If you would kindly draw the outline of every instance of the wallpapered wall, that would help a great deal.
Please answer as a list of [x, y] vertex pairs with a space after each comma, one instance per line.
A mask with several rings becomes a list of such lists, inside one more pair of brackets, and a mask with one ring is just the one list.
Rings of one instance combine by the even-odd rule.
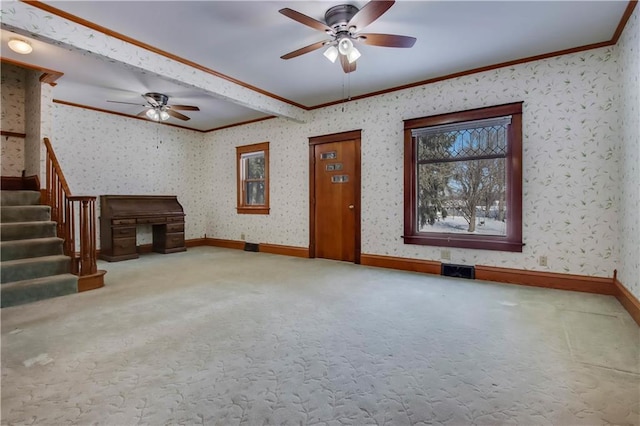
[[25, 130], [26, 136], [24, 142], [24, 167], [27, 176], [35, 175], [39, 175], [41, 184], [46, 181], [45, 154], [46, 151], [41, 138], [48, 137], [52, 134], [52, 86], [45, 84], [41, 84], [39, 80], [41, 73], [34, 71], [27, 71], [25, 81]]
[[621, 111], [622, 127], [621, 138], [622, 142], [621, 165], [621, 206], [620, 211], [621, 231], [620, 246], [621, 256], [618, 279], [640, 300], [640, 147], [640, 22], [640, 7], [636, 9], [628, 22], [617, 46], [620, 55], [619, 63], [622, 85], [622, 94]]
[[[25, 69], [8, 64], [3, 64], [0, 70], [1, 76], [0, 82], [1, 86], [0, 94], [1, 96], [1, 122], [0, 129], [4, 131], [25, 133]], [[24, 166], [24, 139], [16, 137], [3, 137], [1, 139], [1, 172], [3, 176], [20, 176]]]
[[[249, 241], [301, 246], [308, 246], [308, 137], [362, 128], [362, 253], [440, 260], [440, 248], [403, 244], [403, 120], [431, 115], [524, 100], [523, 130], [524, 150], [523, 234], [526, 245], [522, 254], [462, 249], [451, 249], [453, 263], [488, 265], [610, 277], [617, 264], [619, 161], [618, 70], [613, 48], [602, 48], [458, 78], [318, 110], [306, 124], [274, 119], [205, 135], [206, 163], [212, 166], [212, 189], [217, 201], [212, 204], [207, 234], [220, 238], [239, 239], [243, 232]], [[236, 192], [234, 146], [270, 140], [271, 180], [271, 212], [270, 216], [238, 215], [234, 213]], [[548, 267], [539, 267], [537, 258], [542, 255], [548, 256]]]
[[[186, 239], [203, 237], [206, 227], [207, 213], [212, 201], [208, 182], [203, 179], [204, 169], [211, 167], [202, 160], [202, 137], [200, 133], [140, 120], [126, 118], [58, 104], [54, 104], [54, 136], [52, 144], [73, 194], [84, 195], [108, 195], [130, 194], [153, 195], [177, 195], [186, 213], [185, 234]], [[151, 243], [151, 226], [139, 228], [138, 244]]]
[[[186, 238], [198, 238], [204, 236], [238, 240], [244, 232], [247, 241], [307, 247], [308, 243], [308, 137], [362, 128], [362, 253], [439, 260], [440, 248], [403, 244], [403, 148], [402, 131], [404, 119], [524, 100], [524, 252], [520, 254], [462, 249], [451, 249], [452, 262], [489, 265], [608, 277], [618, 265], [620, 154], [619, 129], [622, 124], [619, 115], [620, 96], [617, 48], [602, 48], [468, 76], [313, 111], [307, 123], [301, 124], [282, 119], [274, 119], [206, 134], [55, 104], [53, 143], [75, 194], [178, 194], [187, 215]], [[270, 141], [271, 215], [237, 215], [235, 211], [236, 195], [235, 146]], [[548, 267], [538, 266], [538, 256], [548, 256]], [[142, 236], [141, 243], [150, 242], [149, 234]], [[637, 167], [637, 160], [628, 167]]]

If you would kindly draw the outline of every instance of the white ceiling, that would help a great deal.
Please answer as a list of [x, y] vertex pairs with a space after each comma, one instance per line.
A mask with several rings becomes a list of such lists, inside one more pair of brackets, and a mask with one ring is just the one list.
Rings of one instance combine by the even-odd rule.
[[[490, 65], [611, 40], [627, 6], [628, 1], [398, 1], [379, 19], [367, 27], [365, 32], [399, 34], [418, 38], [412, 49], [399, 49], [357, 45], [363, 56], [357, 61], [357, 71], [348, 75], [343, 73], [338, 63], [332, 64], [322, 54], [322, 49], [286, 61], [279, 58], [283, 54], [327, 38], [324, 34], [281, 15], [277, 10], [288, 7], [321, 21], [327, 8], [338, 4], [349, 3], [361, 8], [367, 1], [47, 1], [51, 6], [226, 75], [295, 103], [310, 107], [338, 100]], [[2, 29], [2, 56], [63, 72], [54, 91], [55, 99], [136, 116], [143, 107], [110, 103], [105, 100], [144, 103], [140, 93], [155, 91], [170, 95], [170, 103], [200, 106], [201, 112], [184, 112], [193, 119], [185, 123], [171, 118], [170, 122], [201, 131], [268, 116], [264, 113], [214, 97], [191, 86], [112, 61], [32, 40], [35, 52], [28, 56], [18, 55], [8, 50], [6, 42], [12, 33]]]

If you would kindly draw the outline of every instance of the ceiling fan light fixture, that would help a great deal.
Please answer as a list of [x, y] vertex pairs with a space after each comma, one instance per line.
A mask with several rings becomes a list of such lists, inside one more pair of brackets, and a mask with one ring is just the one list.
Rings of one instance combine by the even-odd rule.
[[339, 54], [339, 53], [338, 49], [334, 46], [329, 46], [329, 48], [323, 53], [326, 58], [329, 59], [334, 64], [336, 60]]
[[165, 109], [161, 110], [159, 115], [161, 120], [164, 121], [168, 120], [170, 117], [169, 113], [165, 110], [163, 110]]
[[153, 108], [152, 108], [148, 110], [147, 109], [146, 116], [150, 119], [155, 121], [159, 121], [161, 117], [157, 110]]
[[361, 55], [361, 53], [357, 50], [358, 49], [354, 47], [346, 54], [348, 61], [350, 64], [356, 61]]
[[27, 54], [32, 53], [33, 49], [30, 43], [24, 40], [16, 38], [11, 38], [8, 43], [9, 48], [13, 51], [20, 54]]
[[353, 45], [352, 41], [348, 38], [344, 37], [339, 40], [338, 45], [338, 49], [339, 53], [346, 56], [353, 49]]

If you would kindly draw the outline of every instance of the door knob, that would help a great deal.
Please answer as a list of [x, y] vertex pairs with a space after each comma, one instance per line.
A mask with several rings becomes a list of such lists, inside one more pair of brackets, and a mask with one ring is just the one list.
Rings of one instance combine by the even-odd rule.
[[354, 209], [354, 205], [349, 205], [348, 208], [350, 209]]

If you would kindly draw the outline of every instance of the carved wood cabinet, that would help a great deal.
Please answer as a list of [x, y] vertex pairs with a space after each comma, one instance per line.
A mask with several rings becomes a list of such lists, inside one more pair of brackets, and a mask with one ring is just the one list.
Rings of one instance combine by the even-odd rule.
[[138, 258], [136, 239], [136, 226], [141, 225], [152, 225], [153, 233], [152, 251], [163, 253], [172, 253], [186, 250], [184, 234], [184, 219], [185, 215], [182, 207], [175, 196], [106, 195], [100, 196], [100, 218], [101, 244], [99, 258], [110, 262]]

